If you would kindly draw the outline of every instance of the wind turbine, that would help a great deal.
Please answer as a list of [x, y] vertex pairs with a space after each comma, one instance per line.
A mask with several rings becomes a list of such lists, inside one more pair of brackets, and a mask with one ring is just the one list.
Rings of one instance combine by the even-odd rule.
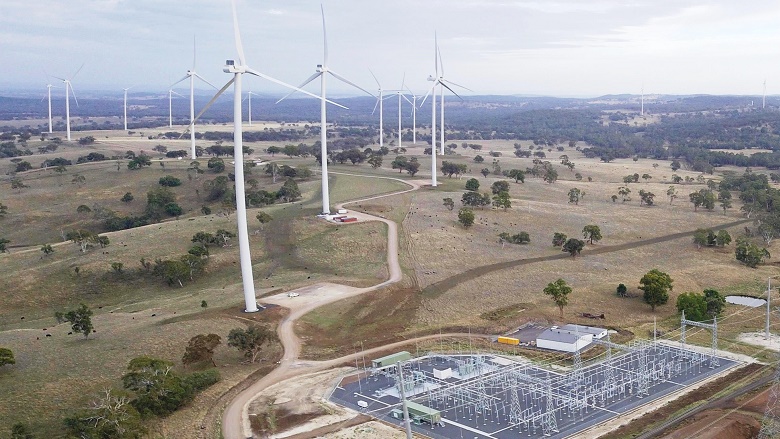
[[72, 87], [71, 80], [75, 78], [82, 68], [83, 68], [84, 64], [69, 78], [61, 78], [54, 76], [58, 79], [64, 82], [65, 86], [66, 98], [65, 102], [66, 106], [66, 140], [71, 142], [70, 115], [69, 108], [70, 110], [69, 101], [70, 95], [72, 94], [77, 106], [78, 106], [78, 102], [74, 91]]
[[[321, 89], [321, 154], [322, 176], [322, 215], [330, 215], [329, 189], [327, 167], [327, 139], [326, 126], [327, 122], [326, 103], [331, 101], [326, 101], [326, 78], [328, 74], [345, 83], [363, 91], [371, 96], [373, 96], [370, 92], [355, 84], [328, 68], [328, 51], [326, 27], [324, 12], [324, 7], [321, 5], [323, 29], [324, 51], [323, 63], [317, 65], [316, 72], [301, 84], [297, 89], [300, 89], [316, 79], [320, 77]], [[283, 98], [276, 102], [279, 103], [295, 92], [294, 91]]]
[[439, 76], [434, 84], [435, 88], [436, 81], [440, 85], [441, 97], [441, 139], [440, 152], [443, 156], [445, 145], [445, 129], [444, 120], [445, 104], [444, 90], [445, 88], [451, 92], [462, 101], [464, 100], [447, 84], [466, 89], [464, 90], [473, 91], [446, 79], [445, 80], [443, 63], [440, 51], [437, 44], [437, 51], [438, 59], [441, 69], [441, 76]]
[[416, 144], [416, 113], [417, 107], [416, 103], [417, 97], [408, 87], [406, 88], [412, 96], [412, 101], [408, 101], [410, 100], [404, 96], [404, 97], [412, 106], [413, 130], [412, 128], [413, 134], [413, 144]]
[[403, 93], [404, 89], [406, 88], [405, 83], [405, 73], [404, 75], [401, 87], [397, 92], [398, 96], [398, 148], [402, 147], [402, 99], [407, 101], [408, 103], [412, 105], [412, 109], [413, 117], [416, 109], [414, 103], [407, 98]]
[[432, 162], [431, 166], [432, 178], [432, 187], [437, 187], [437, 177], [436, 154], [436, 86], [439, 75], [438, 70], [439, 63], [438, 56], [438, 48], [437, 37], [435, 34], [435, 51], [434, 55], [435, 71], [435, 76], [430, 76], [426, 79], [434, 83], [432, 87], [423, 99], [421, 103], [421, 107], [429, 95], [432, 95], [432, 100], [431, 139], [431, 154]]
[[393, 97], [392, 96], [384, 97], [383, 94], [384, 90], [376, 77], [370, 69], [369, 70], [371, 74], [375, 80], [378, 86], [378, 96], [372, 115], [373, 115], [376, 110], [377, 106], [379, 107], [379, 115], [380, 119], [379, 124], [379, 130], [380, 134], [379, 139], [379, 144], [380, 148], [383, 147], [384, 132], [383, 129], [383, 100]]
[[248, 100], [248, 125], [252, 127], [252, 112], [251, 99], [252, 95], [256, 95], [258, 94], [251, 91], [249, 91], [246, 98], [244, 98], [244, 100]]
[[191, 150], [191, 160], [196, 160], [195, 132], [194, 127], [195, 116], [194, 109], [194, 90], [195, 78], [197, 78], [215, 89], [218, 89], [216, 87], [201, 76], [195, 71], [196, 59], [196, 47], [195, 40], [193, 37], [193, 64], [192, 68], [188, 70], [186, 75], [178, 81], [171, 85], [171, 88], [187, 79], [190, 79], [190, 118], [192, 129], [190, 130]]
[[236, 9], [235, 0], [231, 0], [235, 43], [239, 61], [227, 60], [223, 69], [225, 73], [233, 74], [233, 78], [224, 85], [192, 121], [188, 129], [192, 128], [194, 124], [217, 99], [232, 85], [234, 90], [233, 102], [234, 106], [234, 168], [236, 197], [239, 252], [246, 312], [254, 312], [258, 311], [255, 294], [248, 234], [246, 209], [243, 155], [242, 106], [242, 92], [241, 87], [243, 74], [251, 74], [268, 80], [275, 83], [320, 99], [318, 96], [298, 88], [254, 70], [245, 64], [245, 58], [241, 40]]
[[172, 97], [174, 94], [181, 97], [185, 97], [171, 89], [170, 88], [168, 92], [169, 96], [169, 128], [173, 126], [172, 121]]

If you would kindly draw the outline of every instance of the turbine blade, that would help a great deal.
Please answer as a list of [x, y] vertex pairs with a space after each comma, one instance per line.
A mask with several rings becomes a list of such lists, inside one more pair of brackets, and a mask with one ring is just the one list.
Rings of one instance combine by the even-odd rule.
[[462, 101], [463, 101], [463, 98], [459, 95], [451, 88], [446, 84], [443, 82], [439, 82], [442, 86], [451, 92], [456, 96]]
[[405, 78], [406, 74], [404, 71], [402, 82], [400, 89], [402, 92], [405, 87]]
[[239, 59], [239, 64], [244, 66], [245, 60], [244, 53], [241, 39], [240, 32], [237, 15], [235, 0], [230, 1], [232, 5], [233, 21], [234, 33], [234, 37]]
[[369, 69], [369, 70], [371, 74], [378, 86], [381, 91], [381, 85], [371, 69]]
[[374, 109], [372, 110], [371, 115], [374, 115], [375, 112], [378, 107], [380, 100], [378, 99], [377, 98]]
[[276, 104], [277, 104], [293, 94], [299, 89], [301, 89], [305, 86], [307, 85], [322, 74], [324, 73], [320, 72], [317, 72], [311, 76], [300, 85], [294, 90], [283, 97], [276, 102]]
[[77, 106], [77, 107], [79, 106], [78, 101], [75, 92], [72, 85], [69, 81], [68, 85], [69, 84], [70, 93], [72, 94], [74, 99]]
[[404, 95], [402, 93], [401, 97], [402, 96], [404, 100], [406, 100], [409, 104], [414, 105], [413, 102]]
[[209, 85], [216, 90], [219, 89], [214, 85], [198, 74], [193, 71], [193, 75], [195, 76], [202, 81]]
[[180, 140], [186, 133], [188, 133], [195, 123], [210, 107], [235, 81], [235, 75], [232, 79], [225, 84], [194, 118], [185, 130], [179, 137]]
[[196, 38], [197, 37], [193, 36], [193, 64], [192, 71], [195, 71], [196, 63]]
[[435, 89], [436, 85], [436, 83], [434, 83], [433, 87], [428, 91], [420, 104], [420, 107], [423, 107], [422, 106], [430, 95]]
[[444, 77], [445, 75], [443, 63], [440, 50], [437, 46], [438, 61], [441, 69], [441, 76]]
[[436, 77], [438, 78], [439, 77], [438, 70], [438, 45], [437, 34], [435, 30], [435, 50], [434, 54], [435, 68]]
[[[271, 77], [262, 73], [256, 71], [250, 68], [246, 68], [246, 72], [270, 81], [296, 91], [301, 92], [305, 94], [318, 99], [322, 99], [323, 98], [307, 91]], [[347, 107], [332, 101], [325, 99], [326, 102], [340, 107], [345, 109], [349, 109]]]
[[52, 76], [55, 78], [59, 80], [65, 82], [63, 81], [67, 81], [65, 80], [67, 79], [56, 76]]
[[474, 91], [466, 87], [453, 82], [449, 80], [446, 80], [442, 79], [442, 81], [455, 86], [471, 92], [473, 92]]
[[345, 83], [361, 90], [371, 96], [375, 96], [372, 93], [357, 85], [348, 80], [342, 76], [331, 70], [327, 71], [336, 78]]
[[324, 12], [324, 8], [323, 4], [321, 4], [321, 8], [323, 28], [324, 53], [323, 66], [327, 67], [328, 61], [328, 50], [327, 37], [325, 17]]
[[76, 72], [72, 75], [70, 79], [74, 79], [82, 69], [84, 67], [85, 63], [82, 63], [82, 64]]
[[171, 85], [170, 88], [171, 88], [180, 83], [188, 79], [189, 79], [189, 75], [185, 75], [185, 76]]

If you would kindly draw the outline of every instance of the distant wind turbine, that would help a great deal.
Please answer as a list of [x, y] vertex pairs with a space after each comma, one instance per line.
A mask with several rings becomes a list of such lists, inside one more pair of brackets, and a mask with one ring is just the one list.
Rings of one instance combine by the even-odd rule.
[[252, 95], [256, 95], [257, 97], [257, 94], [252, 92], [252, 91], [247, 92], [247, 97], [243, 99], [248, 101], [248, 126], [252, 126], [252, 104], [251, 106], [252, 99]]
[[127, 119], [127, 102], [128, 90], [132, 88], [133, 87], [123, 88], [124, 92], [124, 130], [126, 131], [128, 130]]
[[[321, 84], [321, 154], [322, 176], [322, 213], [326, 215], [330, 214], [330, 208], [327, 163], [327, 108], [326, 103], [331, 101], [326, 101], [326, 78], [328, 73], [335, 78], [347, 84], [363, 91], [371, 96], [374, 96], [363, 88], [355, 84], [333, 71], [328, 66], [328, 51], [326, 27], [324, 12], [324, 7], [321, 5], [323, 29], [324, 51], [324, 56], [322, 64], [317, 65], [316, 72], [301, 84], [297, 89], [300, 89], [319, 77]], [[295, 92], [293, 92], [276, 102], [278, 103], [285, 99]], [[347, 108], [337, 104], [336, 105]]]
[[216, 87], [201, 76], [195, 71], [196, 61], [196, 47], [195, 40], [193, 37], [193, 65], [191, 69], [187, 71], [186, 75], [175, 83], [171, 85], [171, 88], [187, 79], [190, 79], [190, 117], [191, 127], [190, 131], [191, 149], [191, 159], [194, 160], [197, 158], [196, 153], [195, 136], [194, 123], [195, 119], [194, 102], [194, 90], [195, 78], [197, 78], [215, 89], [218, 89]]
[[48, 130], [49, 134], [53, 133], [52, 113], [51, 106], [51, 88], [56, 87], [52, 84], [48, 84], [47, 87], [47, 96], [45, 96], [42, 100], [47, 98], [48, 96]]
[[440, 152], [443, 156], [445, 145], [445, 121], [444, 117], [445, 107], [445, 102], [444, 90], [445, 88], [451, 92], [462, 101], [464, 100], [447, 84], [454, 86], [470, 91], [472, 90], [445, 79], [444, 74], [444, 68], [440, 50], [437, 45], [438, 60], [441, 68], [441, 76], [438, 77], [436, 82], [440, 85], [441, 97], [441, 139]]
[[65, 102], [66, 104], [66, 140], [71, 141], [70, 111], [69, 100], [71, 93], [78, 107], [78, 102], [74, 91], [73, 90], [71, 82], [77, 75], [83, 67], [84, 65], [83, 63], [76, 72], [69, 78], [61, 78], [54, 76], [58, 79], [64, 82], [65, 86], [65, 90], [66, 98]]
[[241, 40], [236, 9], [235, 0], [232, 0], [232, 5], [234, 36], [239, 61], [227, 60], [223, 69], [225, 73], [233, 74], [233, 78], [224, 85], [192, 121], [188, 129], [192, 128], [194, 124], [217, 99], [232, 85], [234, 90], [233, 100], [234, 108], [234, 170], [235, 180], [239, 252], [246, 312], [254, 312], [258, 311], [255, 293], [248, 234], [243, 156], [242, 103], [242, 92], [241, 87], [243, 74], [249, 74], [260, 77], [290, 89], [296, 90], [319, 99], [316, 95], [303, 90], [254, 70], [245, 64], [245, 58]]
[[412, 105], [412, 110], [413, 126], [412, 130], [413, 134], [413, 144], [416, 144], [416, 116], [417, 104], [416, 106], [417, 96], [406, 86], [407, 92], [408, 90], [412, 97], [412, 101], [408, 101], [410, 100], [404, 96], [407, 101]]
[[371, 74], [375, 80], [378, 86], [378, 94], [377, 101], [373, 110], [372, 115], [376, 112], [377, 106], [379, 107], [379, 144], [380, 148], [383, 147], [384, 132], [383, 127], [383, 100], [393, 97], [391, 96], [384, 97], [384, 91], [380, 83], [377, 78], [369, 68]]

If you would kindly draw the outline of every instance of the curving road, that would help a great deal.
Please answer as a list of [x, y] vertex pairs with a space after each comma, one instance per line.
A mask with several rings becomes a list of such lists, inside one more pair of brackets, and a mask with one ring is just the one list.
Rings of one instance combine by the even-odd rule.
[[[300, 361], [301, 342], [294, 332], [294, 324], [300, 317], [317, 308], [340, 300], [373, 291], [400, 281], [403, 277], [398, 258], [398, 232], [396, 223], [387, 219], [363, 213], [351, 211], [350, 215], [358, 218], [359, 222], [372, 221], [379, 221], [387, 224], [387, 259], [389, 278], [385, 281], [369, 288], [357, 288], [329, 283], [321, 283], [295, 290], [300, 296], [291, 298], [285, 293], [265, 298], [264, 302], [280, 305], [290, 309], [290, 313], [281, 322], [277, 329], [277, 333], [284, 350], [284, 355], [278, 367], [237, 395], [227, 406], [222, 417], [222, 431], [224, 439], [240, 439], [251, 438], [252, 434], [248, 416], [248, 406], [260, 392], [272, 385], [298, 375], [324, 370], [354, 359], [355, 354], [327, 361]], [[411, 186], [410, 189], [338, 204], [336, 209], [340, 209], [347, 205], [402, 194], [419, 189], [425, 182], [401, 180], [397, 178], [372, 176], [367, 178], [380, 178], [399, 181]], [[433, 335], [387, 345], [364, 352], [372, 353], [410, 343], [439, 337], [441, 335]], [[343, 175], [365, 176], [345, 173]]]

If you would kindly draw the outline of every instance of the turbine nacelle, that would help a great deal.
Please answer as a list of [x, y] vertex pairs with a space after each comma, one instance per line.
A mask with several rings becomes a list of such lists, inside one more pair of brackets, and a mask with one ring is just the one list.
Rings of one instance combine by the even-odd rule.
[[323, 66], [322, 64], [318, 64], [316, 68], [316, 72], [321, 73], [325, 72], [326, 70]]
[[427, 79], [427, 81], [433, 82], [437, 80], [438, 79], [433, 76], [434, 75], [429, 75]]
[[222, 70], [226, 73], [237, 74], [241, 74], [246, 73], [246, 67], [244, 66], [236, 65], [235, 60], [226, 60], [226, 64]]

